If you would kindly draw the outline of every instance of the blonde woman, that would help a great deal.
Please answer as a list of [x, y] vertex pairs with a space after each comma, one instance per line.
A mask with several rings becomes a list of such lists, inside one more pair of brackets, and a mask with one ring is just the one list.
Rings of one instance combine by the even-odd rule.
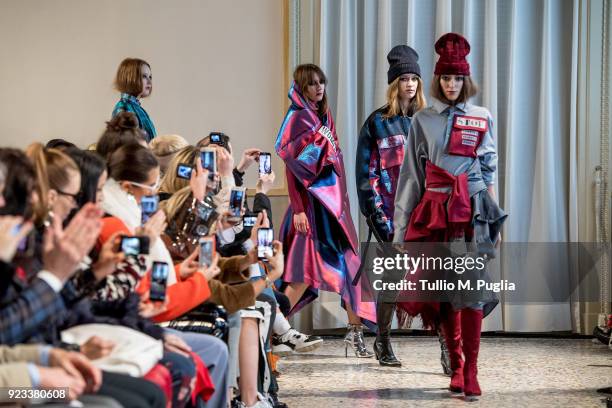
[[189, 145], [189, 144], [181, 135], [170, 134], [172, 135], [165, 135], [159, 136], [153, 139], [150, 144], [150, 148], [160, 164], [160, 170], [163, 176], [165, 174], [169, 164], [177, 152]]
[[[356, 166], [357, 188], [361, 212], [365, 216], [370, 230], [379, 242], [392, 242], [394, 231], [393, 221], [394, 205], [401, 165], [404, 158], [406, 140], [411, 124], [413, 115], [426, 107], [426, 103], [417, 52], [407, 45], [398, 45], [391, 50], [387, 57], [389, 64], [387, 98], [386, 104], [372, 113], [365, 122], [360, 131], [357, 151]], [[386, 297], [382, 292], [377, 301], [377, 337], [374, 344], [374, 351], [380, 365], [400, 367], [401, 363], [394, 354], [390, 340], [391, 325], [395, 307], [395, 296]], [[442, 350], [442, 365], [445, 373], [450, 374], [450, 363], [443, 339], [440, 335]]]

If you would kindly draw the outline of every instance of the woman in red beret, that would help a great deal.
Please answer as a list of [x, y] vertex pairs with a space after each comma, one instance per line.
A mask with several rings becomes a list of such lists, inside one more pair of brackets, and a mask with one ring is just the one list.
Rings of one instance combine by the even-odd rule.
[[[494, 187], [497, 165], [497, 150], [492, 131], [492, 117], [487, 109], [468, 102], [477, 92], [477, 87], [470, 75], [470, 67], [466, 57], [471, 50], [468, 41], [459, 34], [449, 33], [442, 36], [434, 45], [439, 58], [436, 64], [431, 90], [434, 99], [431, 106], [415, 114], [408, 135], [406, 151], [400, 173], [395, 203], [394, 222], [395, 229], [394, 242], [458, 242], [475, 244], [476, 261], [494, 255], [494, 246], [499, 242], [501, 226], [507, 216], [497, 204]], [[449, 350], [452, 374], [450, 388], [452, 392], [463, 392], [468, 399], [482, 394], [477, 379], [477, 367], [482, 319], [499, 303], [493, 294], [482, 290], [460, 290], [445, 287], [434, 300], [398, 302], [398, 306], [413, 316], [420, 314], [426, 327], [434, 327], [439, 322], [444, 333]], [[441, 272], [445, 283], [457, 283], [458, 277], [471, 282], [474, 289], [477, 282], [487, 280], [485, 266], [468, 271], [460, 271], [456, 268]], [[431, 269], [418, 271], [419, 279], [426, 279]]]

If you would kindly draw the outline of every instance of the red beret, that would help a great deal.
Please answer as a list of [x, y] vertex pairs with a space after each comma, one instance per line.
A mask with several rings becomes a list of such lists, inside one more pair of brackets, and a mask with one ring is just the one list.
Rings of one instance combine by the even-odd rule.
[[435, 50], [440, 56], [436, 64], [434, 74], [437, 75], [470, 75], [470, 68], [466, 58], [470, 51], [470, 46], [467, 40], [462, 36], [456, 33], [447, 33], [440, 37], [435, 44]]

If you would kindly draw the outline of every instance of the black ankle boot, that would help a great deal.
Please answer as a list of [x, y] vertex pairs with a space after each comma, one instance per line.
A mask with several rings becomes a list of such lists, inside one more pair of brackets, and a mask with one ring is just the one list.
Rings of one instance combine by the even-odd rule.
[[401, 367], [401, 363], [394, 354], [391, 344], [390, 339], [391, 326], [395, 305], [394, 303], [387, 303], [379, 302], [377, 305], [377, 319], [378, 331], [374, 346], [374, 351], [377, 359], [380, 365], [384, 366]]

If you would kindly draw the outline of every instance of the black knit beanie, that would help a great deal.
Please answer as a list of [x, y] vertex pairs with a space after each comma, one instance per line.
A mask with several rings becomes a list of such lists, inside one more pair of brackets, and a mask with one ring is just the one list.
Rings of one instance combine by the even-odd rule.
[[402, 74], [409, 73], [415, 74], [421, 78], [420, 68], [418, 62], [419, 57], [416, 51], [407, 45], [398, 45], [391, 49], [387, 56], [388, 61], [390, 66], [388, 72], [388, 82], [389, 84]]

